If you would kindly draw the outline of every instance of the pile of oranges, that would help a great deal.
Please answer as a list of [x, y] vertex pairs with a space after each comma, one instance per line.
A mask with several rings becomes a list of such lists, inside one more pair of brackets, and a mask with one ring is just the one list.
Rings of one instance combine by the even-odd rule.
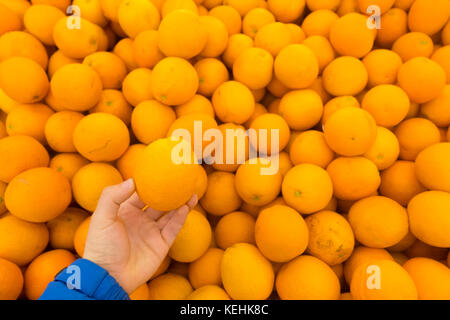
[[[90, 217], [104, 188], [134, 177], [139, 195], [152, 207], [167, 211], [181, 205], [196, 193], [200, 203], [192, 210], [163, 263], [150, 281], [131, 294], [131, 299], [450, 299], [450, 0], [73, 0], [0, 0], [0, 299], [37, 299], [57, 273], [83, 254]], [[223, 133], [249, 129], [278, 131], [278, 145], [256, 143], [265, 137], [243, 138], [246, 149], [257, 148], [258, 159], [252, 159], [247, 152], [243, 163], [174, 164], [170, 156], [175, 140], [167, 138], [181, 128], [195, 135], [195, 123], [202, 123], [200, 150], [207, 150], [209, 141], [202, 133], [213, 128]], [[275, 155], [279, 166], [274, 174], [261, 174]], [[223, 158], [237, 149], [229, 139], [223, 146]]]

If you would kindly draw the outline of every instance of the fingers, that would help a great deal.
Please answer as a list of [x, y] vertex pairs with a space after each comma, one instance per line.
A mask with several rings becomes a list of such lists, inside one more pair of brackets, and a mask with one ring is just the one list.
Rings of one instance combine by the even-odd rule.
[[149, 207], [143, 211], [145, 212], [143, 213], [148, 214], [148, 215], [151, 219], [156, 221], [157, 220], [165, 213], [162, 211], [156, 210]]
[[175, 239], [182, 227], [186, 219], [190, 209], [186, 204], [180, 208], [164, 217], [163, 218], [169, 216], [169, 220], [161, 230], [161, 235], [164, 240], [169, 247], [172, 245]]
[[107, 187], [103, 190], [102, 194], [98, 202], [97, 207], [92, 217], [92, 221], [96, 223], [105, 223], [112, 222], [116, 220], [119, 208], [121, 204], [131, 197], [135, 190], [134, 182], [131, 178], [120, 184]]
[[198, 197], [195, 193], [187, 203], [188, 207], [191, 209], [192, 209], [197, 205], [198, 201]]

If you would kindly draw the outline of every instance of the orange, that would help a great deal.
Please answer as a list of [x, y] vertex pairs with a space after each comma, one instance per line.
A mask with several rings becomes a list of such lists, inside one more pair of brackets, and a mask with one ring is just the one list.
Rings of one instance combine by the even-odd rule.
[[282, 266], [277, 275], [276, 282], [276, 291], [282, 300], [338, 300], [340, 296], [340, 286], [339, 279], [331, 268], [324, 262], [315, 257], [306, 255], [302, 255], [287, 263]]
[[[15, 300], [18, 298], [22, 291], [24, 281], [22, 272], [20, 268], [15, 264], [5, 259], [0, 258], [0, 271], [1, 276], [0, 281], [0, 300]], [[1, 7], [0, 10], [1, 13]]]
[[429, 35], [433, 35], [438, 32], [444, 27], [448, 20], [450, 13], [450, 4], [445, 0], [437, 0], [432, 2], [425, 0], [416, 0], [412, 5], [409, 11], [408, 18], [408, 26], [411, 31], [416, 31], [423, 32]]
[[321, 211], [306, 217], [305, 221], [309, 231], [309, 241], [307, 251], [310, 254], [320, 259], [331, 266], [338, 266], [351, 256], [355, 243], [353, 231], [348, 221], [341, 215], [332, 211]]
[[395, 262], [388, 260], [380, 260], [363, 264], [358, 267], [353, 274], [351, 285], [351, 294], [355, 300], [417, 300], [418, 296], [417, 290], [413, 280], [405, 269]]
[[227, 46], [228, 38], [228, 31], [225, 24], [218, 18], [213, 16], [201, 16], [199, 20], [204, 29], [207, 33], [207, 40], [205, 45], [203, 49], [200, 53], [201, 56], [210, 58], [214, 58], [219, 56], [223, 53]]
[[450, 111], [446, 107], [450, 102], [450, 85], [446, 85], [438, 97], [422, 105], [420, 111], [424, 116], [433, 122], [436, 126], [441, 127], [446, 127], [450, 126]]
[[450, 192], [450, 183], [449, 178], [450, 170], [450, 143], [439, 143], [428, 147], [421, 152], [417, 157], [415, 163], [415, 170], [418, 180], [427, 188], [433, 190], [438, 190]]
[[449, 61], [450, 53], [450, 45], [446, 45], [446, 46], [440, 48], [435, 51], [432, 56], [431, 59], [436, 62], [443, 68], [447, 75], [447, 83], [450, 83], [450, 65]]
[[78, 228], [84, 220], [88, 217], [88, 213], [80, 208], [70, 207], [57, 217], [47, 222], [47, 226], [49, 230], [50, 240], [49, 244], [55, 249], [64, 249], [74, 251], [74, 239], [75, 233]]
[[100, 101], [93, 108], [88, 111], [91, 113], [100, 112], [109, 113], [119, 118], [127, 125], [129, 125], [131, 120], [132, 109], [130, 105], [125, 98], [122, 92], [118, 90], [112, 89], [107, 89], [102, 91]]
[[444, 69], [437, 63], [425, 57], [416, 57], [406, 62], [400, 69], [398, 75], [398, 81], [399, 85], [408, 95], [412, 101], [420, 104], [428, 102], [439, 96], [446, 83], [446, 75]]
[[25, 13], [23, 22], [26, 28], [29, 32], [43, 43], [50, 46], [55, 45], [53, 37], [53, 29], [56, 22], [65, 16], [63, 11], [54, 6], [43, 4], [37, 4], [29, 7]]
[[232, 68], [235, 61], [239, 55], [247, 49], [253, 47], [253, 40], [249, 36], [242, 34], [238, 33], [233, 35], [229, 37], [227, 48], [225, 50], [222, 58], [224, 63], [230, 68]]
[[333, 187], [331, 179], [328, 173], [321, 167], [311, 164], [300, 164], [289, 170], [283, 180], [282, 189], [283, 198], [287, 204], [303, 214], [308, 214], [319, 211], [325, 208], [332, 198], [333, 192]]
[[300, 26], [294, 23], [289, 23], [285, 25], [288, 27], [288, 28], [291, 35], [291, 43], [298, 44], [300, 44], [304, 39], [305, 41], [306, 36], [304, 32]]
[[77, 254], [81, 257], [83, 256], [86, 241], [89, 228], [91, 219], [91, 217], [88, 217], [81, 223], [75, 232], [74, 237], [74, 248]]
[[176, 10], [188, 10], [196, 14], [198, 14], [198, 9], [196, 3], [199, 1], [187, 0], [165, 0], [160, 9], [163, 17], [168, 16], [166, 15]]
[[2, 156], [0, 159], [0, 181], [9, 182], [17, 175], [24, 171], [37, 167], [44, 167], [48, 166], [49, 160], [49, 156], [46, 150], [38, 141], [31, 137], [18, 135], [20, 136], [13, 136], [0, 139], [0, 152]]
[[91, 212], [95, 211], [99, 199], [104, 188], [111, 185], [119, 184], [123, 180], [118, 170], [109, 164], [96, 162], [85, 165], [77, 171], [72, 180], [72, 188], [75, 201], [83, 208]]
[[127, 73], [126, 65], [118, 56], [113, 53], [109, 52], [98, 52], [91, 54], [84, 58], [83, 64], [87, 65], [93, 68], [99, 75], [103, 85], [103, 89], [120, 89], [123, 81]]
[[103, 12], [103, 11], [100, 0], [93, 1], [87, 0], [74, 0], [72, 5], [77, 5], [83, 13], [83, 17], [89, 21], [102, 27], [106, 26], [108, 22]]
[[152, 71], [146, 68], [137, 68], [132, 71], [128, 73], [124, 80], [122, 84], [122, 91], [125, 98], [131, 105], [136, 106], [140, 103], [144, 101], [153, 99], [152, 88]]
[[325, 140], [332, 150], [341, 155], [346, 156], [355, 156], [363, 154], [368, 151], [375, 141], [377, 133], [376, 124], [374, 119], [367, 111], [357, 108], [342, 108], [331, 115], [324, 126], [324, 132]]
[[283, 96], [279, 104], [279, 113], [286, 121], [291, 129], [301, 131], [310, 129], [316, 125], [321, 119], [323, 112], [323, 105], [321, 97], [314, 91], [310, 89], [305, 89], [303, 90], [294, 90], [287, 93]]
[[252, 90], [262, 89], [268, 85], [272, 79], [272, 73], [274, 60], [271, 54], [266, 50], [259, 48], [250, 48], [241, 53], [235, 61], [233, 65], [233, 73], [234, 79], [242, 83]]
[[236, 173], [236, 188], [239, 195], [244, 201], [250, 204], [260, 206], [266, 205], [275, 199], [279, 193], [281, 189], [282, 178], [281, 174], [278, 170], [274, 173], [273, 166], [277, 164], [274, 159], [266, 158], [254, 158], [247, 161], [239, 167]]
[[376, 30], [370, 30], [367, 26], [367, 17], [361, 14], [355, 13], [349, 13], [349, 14], [342, 16], [331, 25], [329, 37], [330, 37], [330, 41], [337, 53], [343, 56], [349, 56], [357, 58], [361, 58], [370, 52], [374, 44], [376, 34]]
[[216, 116], [215, 115], [214, 110], [212, 104], [210, 100], [202, 95], [197, 94], [187, 102], [183, 104], [176, 106], [175, 111], [178, 118], [184, 115], [194, 114], [199, 113], [203, 113], [212, 117]]
[[274, 64], [274, 73], [278, 80], [287, 87], [291, 89], [302, 89], [311, 86], [318, 75], [319, 71], [319, 62], [313, 51], [308, 46], [300, 44], [291, 44], [281, 49], [276, 58]]
[[84, 111], [88, 110], [96, 105], [100, 99], [102, 90], [102, 84], [101, 79], [94, 69], [84, 64], [69, 64], [62, 67], [56, 71], [51, 80], [51, 91], [54, 97], [61, 108], [76, 111]]
[[49, 167], [63, 174], [67, 178], [71, 181], [73, 177], [78, 170], [85, 165], [86, 165], [90, 162], [77, 153], [61, 153], [56, 155], [52, 158], [50, 162]]
[[75, 147], [73, 143], [73, 133], [76, 127], [80, 120], [84, 117], [81, 113], [70, 111], [62, 111], [54, 114], [48, 119], [45, 125], [45, 136], [48, 143], [50, 147], [54, 150], [58, 152], [74, 152], [76, 151]]
[[117, 42], [113, 49], [113, 52], [121, 58], [125, 63], [128, 71], [131, 71], [139, 67], [134, 57], [133, 50], [133, 42], [134, 41], [129, 38], [125, 38]]
[[49, 233], [45, 224], [39, 223], [33, 223], [25, 221], [14, 216], [9, 213], [6, 213], [0, 216], [0, 233], [2, 241], [0, 243], [0, 257], [16, 264], [21, 267], [26, 265], [43, 251], [47, 246], [49, 239]]
[[294, 139], [290, 147], [289, 151], [289, 155], [292, 162], [295, 165], [306, 163], [313, 164], [323, 168], [326, 168], [330, 162], [334, 159], [335, 154], [326, 143], [324, 135], [321, 131], [309, 130], [301, 133]]
[[[249, 155], [249, 136], [247, 135], [244, 127], [240, 125], [236, 125], [232, 123], [226, 123], [218, 126], [217, 128], [220, 132], [222, 136], [222, 141], [223, 145], [222, 150], [216, 148], [214, 151], [214, 163], [212, 164], [213, 168], [220, 171], [235, 172], [241, 164], [247, 160]], [[219, 144], [218, 148], [220, 148]]]
[[130, 38], [134, 38], [141, 32], [148, 30], [156, 29], [160, 23], [160, 15], [157, 8], [151, 1], [143, 0], [127, 0], [121, 2], [118, 9], [118, 21], [120, 25], [123, 30]]
[[427, 147], [440, 142], [440, 135], [439, 130], [435, 124], [429, 120], [421, 118], [412, 118], [402, 122], [395, 130], [394, 132], [398, 139], [400, 144], [400, 158], [403, 160], [415, 160], [418, 154]]
[[254, 38], [260, 28], [267, 24], [275, 22], [275, 17], [272, 12], [266, 9], [262, 8], [254, 8], [247, 13], [244, 17], [242, 23], [243, 29], [243, 33], [253, 38]]
[[308, 7], [311, 11], [323, 10], [324, 9], [332, 10], [336, 10], [340, 4], [340, 0], [306, 0], [306, 3]]
[[376, 42], [380, 47], [387, 48], [391, 48], [394, 42], [400, 37], [408, 32], [408, 14], [404, 10], [406, 9], [392, 8], [382, 15], [380, 19], [381, 28], [377, 30]]
[[221, 262], [223, 255], [224, 251], [220, 249], [216, 248], [209, 248], [201, 257], [190, 264], [188, 273], [190, 282], [195, 289], [208, 285], [213, 285], [220, 286], [222, 281], [221, 280]]
[[149, 296], [149, 300], [184, 300], [188, 295], [192, 293], [193, 289], [191, 285], [188, 280], [184, 277], [177, 274], [172, 273], [168, 273], [160, 276], [150, 281], [148, 285], [150, 294]]
[[173, 57], [168, 57], [160, 61], [154, 68], [152, 72], [151, 87], [154, 98], [162, 103], [169, 105], [177, 105], [185, 103], [192, 99], [197, 91], [199, 85], [199, 81], [197, 73], [193, 66], [187, 61], [181, 58]]
[[175, 10], [163, 18], [158, 30], [158, 44], [161, 51], [167, 56], [179, 57], [188, 59], [200, 54], [207, 44], [208, 38], [208, 34], [198, 15], [195, 14], [187, 10]]
[[250, 130], [254, 130], [255, 134], [250, 134], [250, 143], [259, 153], [268, 155], [280, 153], [288, 144], [290, 137], [290, 129], [285, 119], [278, 115], [268, 113], [260, 116], [255, 119], [250, 126]]
[[56, 71], [63, 66], [69, 64], [77, 63], [81, 63], [82, 61], [83, 60], [79, 59], [70, 58], [66, 56], [60, 50], [56, 50], [51, 56], [49, 60], [48, 69], [48, 75], [50, 79], [51, 79]]
[[31, 300], [37, 300], [44, 292], [47, 286], [62, 269], [70, 265], [75, 260], [75, 256], [67, 250], [58, 249], [46, 252], [35, 258], [27, 268], [24, 275], [24, 286], [26, 297]]
[[383, 14], [387, 11], [394, 5], [395, 1], [396, 0], [357, 0], [358, 6], [361, 12], [365, 14], [368, 14], [372, 12], [370, 10], [368, 13], [368, 8], [373, 5], [375, 5], [379, 7], [381, 15], [382, 14]]
[[61, 10], [62, 11], [66, 10], [67, 6], [71, 5], [69, 0], [33, 0], [30, 2], [34, 5], [40, 4], [44, 4], [51, 5]]
[[46, 121], [55, 113], [50, 108], [43, 104], [20, 104], [8, 113], [5, 124], [7, 132], [10, 136], [19, 135], [25, 135], [30, 136], [36, 139], [40, 142], [44, 144], [46, 143], [45, 130]]
[[303, 41], [302, 44], [305, 45], [313, 51], [318, 61], [319, 65], [319, 70], [322, 71], [331, 61], [335, 59], [335, 53], [329, 41], [326, 37], [318, 35], [310, 36]]
[[135, 60], [139, 67], [153, 68], [164, 56], [160, 50], [159, 51], [157, 36], [158, 38], [158, 32], [155, 30], [146, 30], [139, 33], [135, 38], [132, 45], [133, 51], [133, 56]]
[[241, 16], [245, 16], [249, 11], [259, 6], [259, 1], [257, 0], [227, 0], [223, 2], [237, 10]]
[[338, 199], [347, 200], [358, 200], [366, 197], [376, 192], [380, 184], [380, 176], [376, 165], [371, 161], [362, 157], [340, 157], [331, 162], [327, 169], [333, 183], [334, 194]]
[[140, 103], [134, 108], [131, 119], [131, 126], [134, 133], [139, 141], [145, 144], [149, 144], [158, 139], [166, 137], [170, 127], [176, 118], [175, 112], [169, 107], [155, 100], [147, 100]]
[[248, 120], [253, 113], [255, 108], [255, 100], [249, 88], [243, 84], [237, 81], [227, 81], [220, 85], [213, 94], [212, 101], [215, 112], [218, 118], [223, 122], [231, 122], [237, 124], [242, 124]]
[[32, 60], [41, 66], [44, 70], [47, 68], [48, 60], [48, 55], [46, 50], [43, 44], [37, 39], [32, 35], [26, 32], [20, 31], [13, 31], [5, 34], [0, 37], [0, 61], [6, 60], [10, 58], [17, 57], [27, 58]]
[[12, 10], [6, 6], [2, 4], [0, 4], [0, 15], [2, 23], [0, 25], [0, 35], [4, 35], [2, 34], [12, 31], [18, 31], [22, 29], [22, 22], [19, 16]]
[[302, 16], [305, 8], [305, 0], [294, 1], [296, 0], [268, 0], [267, 3], [268, 10], [273, 13], [277, 20], [284, 23], [293, 22]]
[[258, 216], [255, 226], [255, 235], [256, 245], [264, 256], [270, 260], [276, 262], [287, 262], [302, 254], [307, 249], [309, 235], [307, 226], [301, 215], [293, 209], [287, 206], [281, 205], [276, 205], [262, 210]]
[[243, 212], [239, 211], [235, 211], [225, 215], [220, 219], [216, 226], [215, 231], [215, 241], [218, 246], [224, 250], [238, 243], [246, 243], [255, 244], [255, 220], [250, 214]]
[[363, 62], [367, 70], [368, 74], [368, 83], [369, 87], [373, 87], [384, 84], [394, 84], [397, 79], [397, 75], [399, 70], [402, 65], [402, 61], [400, 56], [396, 53], [394, 51], [382, 49], [378, 49], [372, 51], [364, 57]]
[[[386, 248], [396, 244], [402, 240], [408, 232], [408, 216], [406, 210], [399, 204], [390, 198], [379, 196], [374, 196], [360, 200], [353, 205], [349, 212], [348, 219], [355, 234], [356, 239], [364, 245], [373, 248]], [[385, 227], [389, 224], [389, 228]]]
[[376, 140], [370, 148], [363, 156], [370, 160], [376, 165], [379, 170], [383, 170], [388, 168], [395, 163], [399, 156], [400, 152], [400, 146], [397, 138], [393, 132], [383, 127], [377, 127], [377, 133]]
[[5, 182], [0, 182], [0, 214], [2, 214], [6, 212], [7, 210], [5, 205], [4, 196], [7, 185]]
[[433, 52], [434, 47], [433, 44], [433, 40], [429, 36], [424, 33], [418, 32], [411, 32], [403, 35], [396, 40], [393, 45], [392, 50], [400, 55], [400, 56], [404, 62], [416, 57], [424, 57], [429, 58]]
[[337, 96], [354, 96], [361, 92], [366, 86], [368, 82], [368, 73], [363, 63], [354, 57], [344, 56], [334, 60], [324, 69], [322, 77], [325, 90], [332, 95]]
[[450, 297], [450, 270], [444, 265], [434, 260], [426, 258], [414, 258], [407, 261], [403, 266], [412, 278], [417, 288], [420, 301], [421, 300], [448, 300]]
[[191, 294], [186, 297], [186, 300], [230, 300], [230, 297], [228, 295], [221, 287], [213, 285], [205, 285], [195, 290]]
[[49, 88], [49, 84], [47, 76], [39, 64], [30, 59], [21, 57], [14, 57], [3, 61], [0, 65], [0, 85], [5, 93], [11, 98], [22, 103], [33, 103], [38, 102], [46, 96]]
[[214, 58], [207, 58], [199, 60], [195, 63], [194, 67], [197, 72], [199, 80], [199, 84], [198, 93], [203, 95], [207, 97], [211, 97], [216, 89], [223, 83], [229, 80], [229, 75], [228, 71], [226, 67], [222, 61]]
[[224, 288], [231, 298], [237, 300], [260, 300], [267, 299], [270, 295], [273, 289], [274, 277], [274, 272], [271, 264], [260, 252], [255, 246], [245, 243], [238, 243], [226, 249], [222, 258], [221, 271], [222, 279]]
[[322, 124], [324, 125], [327, 121], [330, 116], [338, 110], [348, 107], [353, 107], [360, 108], [360, 104], [359, 102], [355, 97], [351, 96], [340, 96], [342, 97], [337, 97], [330, 100], [325, 104], [324, 109], [322, 120]]
[[412, 235], [415, 241], [409, 246], [405, 252], [409, 258], [421, 257], [425, 257], [430, 258], [434, 260], [444, 260], [447, 253], [447, 248], [441, 248], [434, 246], [429, 245], [417, 239]]
[[225, 5], [218, 5], [210, 10], [209, 15], [210, 15], [219, 19], [224, 23], [227, 28], [229, 35], [239, 34], [241, 30], [242, 26], [242, 20], [240, 14], [236, 9], [231, 6]]
[[124, 180], [131, 179], [134, 175], [134, 171], [138, 161], [140, 157], [143, 153], [144, 148], [145, 149], [146, 145], [142, 144], [135, 144], [130, 146], [124, 154], [117, 160], [116, 165], [117, 168], [120, 172]]
[[169, 256], [176, 261], [183, 262], [192, 262], [198, 259], [207, 251], [211, 241], [212, 233], [210, 224], [203, 214], [195, 210], [191, 210], [188, 215], [185, 222], [169, 251]]
[[150, 293], [149, 290], [147, 283], [145, 283], [140, 286], [133, 292], [129, 295], [131, 301], [132, 300], [149, 300]]
[[334, 11], [326, 9], [320, 9], [315, 11], [314, 11], [307, 15], [304, 19], [301, 26], [307, 36], [320, 35], [328, 38], [329, 32], [332, 25], [339, 17]]
[[274, 22], [265, 25], [259, 29], [255, 37], [254, 42], [255, 47], [262, 48], [270, 52], [275, 58], [281, 50], [288, 45], [293, 43], [292, 34], [290, 28], [286, 24], [279, 22]]
[[183, 205], [191, 198], [195, 191], [196, 181], [200, 171], [197, 164], [194, 162], [195, 158], [188, 143], [184, 140], [171, 138], [166, 138], [155, 141], [148, 146], [138, 160], [134, 173], [134, 178], [138, 194], [145, 203], [155, 210], [169, 211], [177, 208]]

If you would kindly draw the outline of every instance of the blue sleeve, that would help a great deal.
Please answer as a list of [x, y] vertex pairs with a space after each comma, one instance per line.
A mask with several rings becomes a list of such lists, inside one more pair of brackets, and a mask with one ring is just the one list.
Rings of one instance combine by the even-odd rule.
[[48, 286], [42, 295], [38, 300], [129, 300], [129, 296], [110, 274], [104, 269], [89, 260], [82, 259], [78, 259], [68, 267], [62, 270]]

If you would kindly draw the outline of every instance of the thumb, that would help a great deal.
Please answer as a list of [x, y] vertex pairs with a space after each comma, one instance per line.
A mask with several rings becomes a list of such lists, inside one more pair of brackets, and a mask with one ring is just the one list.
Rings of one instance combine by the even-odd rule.
[[129, 179], [119, 184], [110, 186], [109, 186], [104, 189], [98, 202], [97, 207], [92, 217], [92, 222], [99, 226], [99, 225], [103, 226], [108, 225], [116, 220], [120, 206], [124, 202], [134, 194], [135, 188], [133, 179]]

